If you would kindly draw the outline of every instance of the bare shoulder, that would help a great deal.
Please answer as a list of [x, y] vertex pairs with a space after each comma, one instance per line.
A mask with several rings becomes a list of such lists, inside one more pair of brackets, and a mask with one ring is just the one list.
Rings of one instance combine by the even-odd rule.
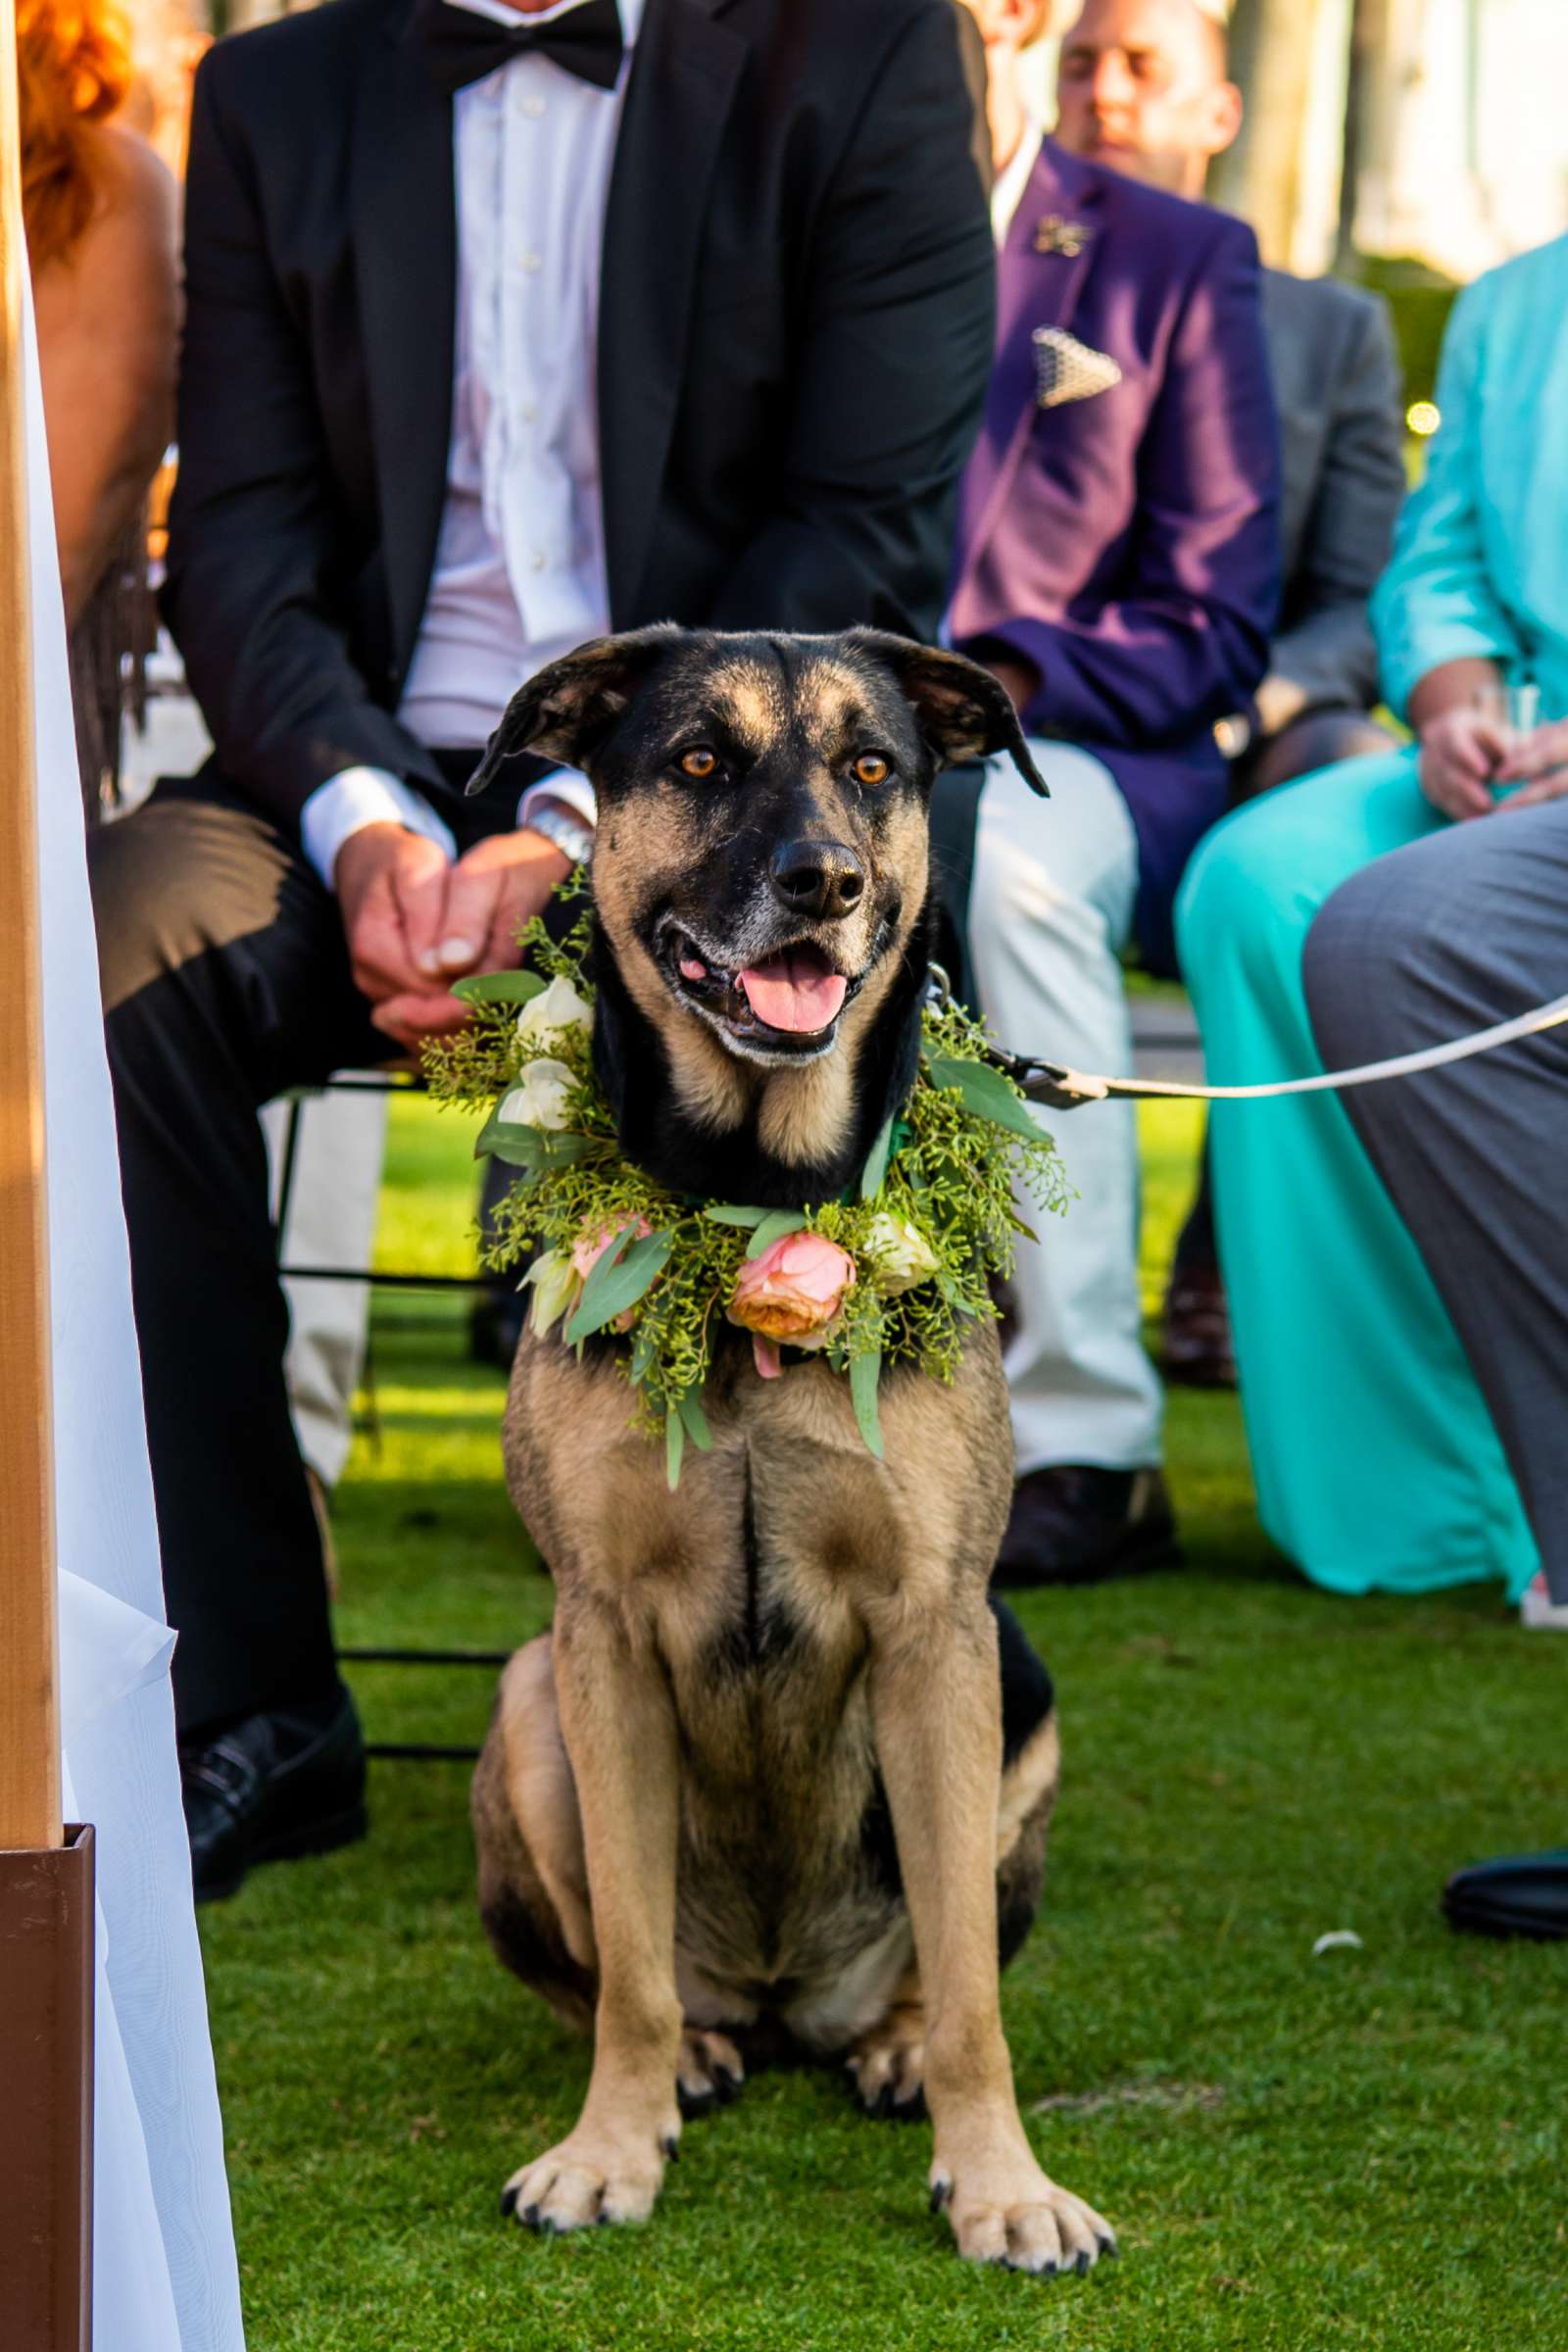
[[146, 365], [161, 376], [172, 364], [178, 297], [178, 201], [175, 183], [161, 160], [135, 133], [101, 124], [93, 132], [93, 163], [98, 194], [94, 213], [70, 256], [39, 272], [34, 280], [40, 339], [58, 355], [74, 344], [100, 351], [112, 341], [121, 354], [143, 353]]
[[158, 224], [173, 220], [177, 211], [177, 186], [172, 172], [148, 142], [138, 133], [112, 122], [94, 126], [95, 163], [104, 198], [104, 210], [118, 212]]
[[111, 122], [95, 127], [92, 155], [100, 200], [79, 246], [79, 271], [98, 280], [107, 294], [124, 273], [133, 279], [136, 298], [144, 301], [149, 280], [173, 282], [178, 237], [178, 192], [172, 174], [147, 142], [135, 133]]

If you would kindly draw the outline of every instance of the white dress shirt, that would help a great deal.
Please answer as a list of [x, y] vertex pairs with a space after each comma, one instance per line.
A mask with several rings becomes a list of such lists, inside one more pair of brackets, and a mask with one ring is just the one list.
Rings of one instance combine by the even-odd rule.
[[994, 180], [991, 197], [991, 208], [994, 235], [999, 250], [1004, 243], [1014, 216], [1038, 161], [1045, 130], [1044, 122], [1025, 109], [1021, 134], [1012, 156]]
[[[397, 715], [427, 746], [482, 748], [514, 691], [537, 669], [611, 627], [602, 514], [595, 371], [600, 266], [606, 206], [625, 82], [645, 0], [618, 0], [626, 54], [615, 89], [606, 92], [538, 54], [523, 54], [454, 94], [457, 274], [453, 417], [444, 507], [430, 587]], [[306, 801], [301, 827], [306, 854], [329, 887], [337, 852], [353, 832], [373, 821], [397, 821], [456, 853], [451, 831], [416, 790], [388, 771], [361, 765], [331, 778]], [[592, 823], [595, 804], [587, 778], [564, 768], [521, 796], [519, 823], [537, 795], [561, 800]], [[553, 22], [582, 0], [523, 16], [504, 0], [453, 0], [508, 26]]]

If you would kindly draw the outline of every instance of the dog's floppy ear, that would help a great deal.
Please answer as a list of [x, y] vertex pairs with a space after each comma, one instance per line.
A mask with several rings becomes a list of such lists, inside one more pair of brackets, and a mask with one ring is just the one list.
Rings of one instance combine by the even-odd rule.
[[846, 643], [891, 668], [945, 766], [981, 759], [1003, 751], [1009, 753], [1021, 774], [1037, 793], [1048, 798], [1048, 787], [1031, 759], [1019, 720], [1006, 691], [990, 671], [963, 656], [920, 645], [892, 633], [861, 627], [848, 631]]
[[471, 796], [489, 787], [508, 759], [526, 751], [575, 766], [584, 765], [595, 745], [623, 713], [648, 669], [684, 634], [677, 624], [667, 622], [613, 636], [593, 639], [538, 672], [513, 697], [466, 791]]

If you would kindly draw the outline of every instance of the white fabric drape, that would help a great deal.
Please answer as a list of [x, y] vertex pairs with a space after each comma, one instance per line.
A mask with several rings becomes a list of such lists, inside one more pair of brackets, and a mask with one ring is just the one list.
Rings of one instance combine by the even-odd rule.
[[24, 326], [43, 981], [43, 1027], [66, 1817], [95, 1824], [97, 1859], [94, 2341], [97, 2352], [243, 2352], [236, 2262], [177, 1770], [160, 1570], [99, 995], [31, 303]]

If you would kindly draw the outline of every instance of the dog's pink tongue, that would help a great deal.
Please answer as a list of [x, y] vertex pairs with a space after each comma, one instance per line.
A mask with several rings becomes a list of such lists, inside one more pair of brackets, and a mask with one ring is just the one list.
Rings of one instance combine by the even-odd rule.
[[758, 1019], [776, 1029], [804, 1034], [827, 1029], [839, 1012], [848, 989], [843, 975], [827, 971], [815, 957], [792, 949], [740, 972], [737, 977]]

